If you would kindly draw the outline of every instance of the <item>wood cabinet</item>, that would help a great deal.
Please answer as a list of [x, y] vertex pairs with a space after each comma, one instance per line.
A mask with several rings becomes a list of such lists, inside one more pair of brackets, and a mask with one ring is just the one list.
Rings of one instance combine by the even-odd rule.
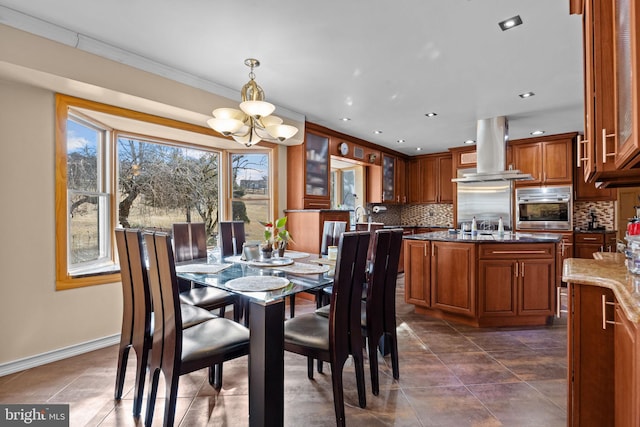
[[584, 137], [579, 140], [576, 153], [585, 181], [596, 182], [601, 188], [637, 185], [640, 181], [640, 169], [635, 168], [640, 160], [640, 142], [638, 138], [638, 94], [640, 90], [638, 83], [638, 31], [638, 7], [635, 1], [584, 0], [581, 5], [575, 3], [570, 12], [583, 14], [585, 116]]
[[614, 232], [581, 232], [575, 234], [574, 240], [575, 242], [575, 250], [574, 254], [576, 258], [593, 259], [593, 254], [596, 252], [616, 252], [616, 236]]
[[431, 303], [431, 242], [418, 240], [403, 240], [404, 251], [405, 279], [405, 302], [421, 307], [429, 307]]
[[522, 320], [529, 316], [539, 317], [552, 316], [554, 311], [556, 271], [555, 273], [556, 253], [554, 244], [532, 246], [525, 244], [493, 244], [491, 245], [480, 245], [479, 276], [479, 317], [483, 318], [511, 316], [519, 316]]
[[453, 164], [452, 155], [448, 153], [422, 156], [409, 162], [409, 173], [408, 194], [410, 203], [453, 203], [453, 199], [454, 187], [451, 181], [453, 177]]
[[350, 223], [349, 211], [345, 210], [321, 210], [307, 209], [305, 210], [284, 210], [287, 220], [287, 228], [293, 237], [294, 240], [289, 243], [288, 248], [293, 250], [315, 254], [320, 254], [321, 249], [324, 221], [345, 221], [347, 225], [346, 229], [349, 230], [349, 221]]
[[330, 209], [329, 181], [330, 167], [329, 144], [330, 138], [328, 134], [317, 131], [306, 130], [304, 143], [300, 145], [287, 147], [287, 209]]
[[476, 245], [466, 243], [444, 242], [434, 241], [432, 245], [431, 280], [431, 307], [451, 313], [473, 317], [476, 313], [476, 297], [475, 293], [476, 287]]
[[640, 366], [638, 367], [640, 350], [638, 342], [638, 333], [636, 325], [625, 316], [620, 306], [616, 304], [615, 311], [614, 340], [614, 383], [615, 387], [614, 400], [614, 417], [616, 426], [640, 427], [640, 383], [637, 379]]
[[[574, 201], [614, 201], [617, 197], [617, 193], [615, 189], [609, 188], [597, 188], [595, 182], [586, 182], [583, 172], [582, 162], [578, 161], [574, 170], [574, 178], [573, 182], [574, 196]], [[576, 147], [580, 147], [581, 142], [577, 139], [576, 143]]]
[[[568, 329], [568, 426], [595, 427], [614, 426], [614, 329], [605, 323], [606, 328], [603, 327], [603, 296], [605, 301], [612, 302], [614, 298], [612, 290], [589, 285], [569, 284], [569, 305], [572, 309], [569, 314]], [[613, 319], [613, 311], [610, 306], [605, 305], [605, 314], [609, 319]]]
[[546, 185], [571, 184], [573, 179], [572, 156], [573, 139], [577, 135], [574, 133], [567, 133], [548, 137], [530, 138], [510, 142], [514, 168], [532, 175], [533, 180], [527, 181], [517, 181], [515, 186]]
[[552, 319], [555, 307], [556, 243], [488, 243], [432, 241], [404, 239], [405, 271], [405, 301], [416, 306], [417, 313], [477, 326], [545, 325]]
[[382, 153], [382, 165], [378, 167], [373, 166], [368, 168], [367, 185], [367, 201], [370, 203], [405, 203], [407, 199], [406, 175], [407, 171], [405, 160], [385, 153]]
[[[405, 271], [404, 260], [404, 243], [401, 247], [400, 252], [398, 269], [398, 273], [402, 273]], [[414, 229], [409, 227], [404, 227], [403, 230], [403, 236], [410, 235], [414, 234]]]

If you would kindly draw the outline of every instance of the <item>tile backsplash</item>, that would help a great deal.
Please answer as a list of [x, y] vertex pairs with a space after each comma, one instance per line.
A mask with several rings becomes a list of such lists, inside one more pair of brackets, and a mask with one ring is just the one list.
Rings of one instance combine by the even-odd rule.
[[[425, 225], [450, 227], [453, 222], [453, 204], [405, 204], [403, 205], [385, 205], [386, 211], [378, 213], [372, 213], [371, 218], [373, 222], [382, 222], [388, 225], [418, 226]], [[593, 210], [597, 216], [600, 226], [604, 226], [608, 230], [616, 230], [615, 207], [615, 202], [611, 201], [599, 201], [597, 202], [574, 202], [573, 209], [573, 228], [577, 227], [586, 230], [590, 219], [590, 212]], [[370, 204], [366, 207], [370, 210], [375, 205]]]
[[608, 230], [616, 230], [615, 217], [615, 202], [611, 201], [599, 201], [597, 202], [574, 202], [573, 209], [573, 224], [574, 228], [579, 228], [585, 231], [588, 227], [588, 223], [590, 220], [590, 214], [592, 210], [598, 219], [599, 225], [604, 227]]

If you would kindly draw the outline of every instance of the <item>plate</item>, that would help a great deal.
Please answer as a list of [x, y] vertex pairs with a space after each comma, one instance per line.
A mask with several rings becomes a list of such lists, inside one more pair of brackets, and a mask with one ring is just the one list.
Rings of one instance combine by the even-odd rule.
[[270, 258], [264, 259], [247, 261], [249, 265], [263, 267], [271, 267], [284, 266], [293, 264], [293, 259], [284, 257], [282, 258], [277, 257], [275, 258]]
[[233, 279], [225, 283], [226, 287], [232, 290], [252, 292], [265, 291], [270, 291], [280, 289], [286, 287], [290, 282], [287, 278], [272, 276], [246, 276], [239, 278]]

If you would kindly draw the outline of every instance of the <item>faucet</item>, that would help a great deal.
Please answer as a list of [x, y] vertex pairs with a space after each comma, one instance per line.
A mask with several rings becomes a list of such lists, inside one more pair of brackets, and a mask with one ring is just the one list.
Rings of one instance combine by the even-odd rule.
[[[362, 214], [367, 212], [366, 211], [365, 208], [361, 205], [357, 205], [354, 210], [355, 222], [358, 223], [359, 223]], [[361, 210], [363, 212], [358, 212]]]

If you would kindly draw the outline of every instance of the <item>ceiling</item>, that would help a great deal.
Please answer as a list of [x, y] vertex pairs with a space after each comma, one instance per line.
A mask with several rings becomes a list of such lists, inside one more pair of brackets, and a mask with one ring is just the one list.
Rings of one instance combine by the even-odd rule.
[[[502, 115], [508, 116], [510, 139], [528, 138], [535, 129], [551, 134], [583, 130], [583, 84], [581, 17], [569, 14], [569, 0], [366, 0], [305, 2], [298, 0], [184, 0], [176, 3], [165, 0], [114, 0], [106, 1], [68, 0], [0, 0], [0, 6], [40, 19], [97, 40], [146, 59], [233, 90], [238, 100], [240, 87], [248, 81], [248, 70], [243, 61], [252, 56], [262, 63], [255, 71], [257, 83], [264, 89], [267, 100], [284, 109], [305, 115], [306, 120], [411, 155], [442, 151], [476, 137], [476, 120]], [[519, 14], [524, 24], [504, 32], [498, 27], [498, 22]], [[523, 99], [517, 95], [534, 91], [535, 96]], [[425, 117], [428, 112], [438, 113], [435, 117]]]

